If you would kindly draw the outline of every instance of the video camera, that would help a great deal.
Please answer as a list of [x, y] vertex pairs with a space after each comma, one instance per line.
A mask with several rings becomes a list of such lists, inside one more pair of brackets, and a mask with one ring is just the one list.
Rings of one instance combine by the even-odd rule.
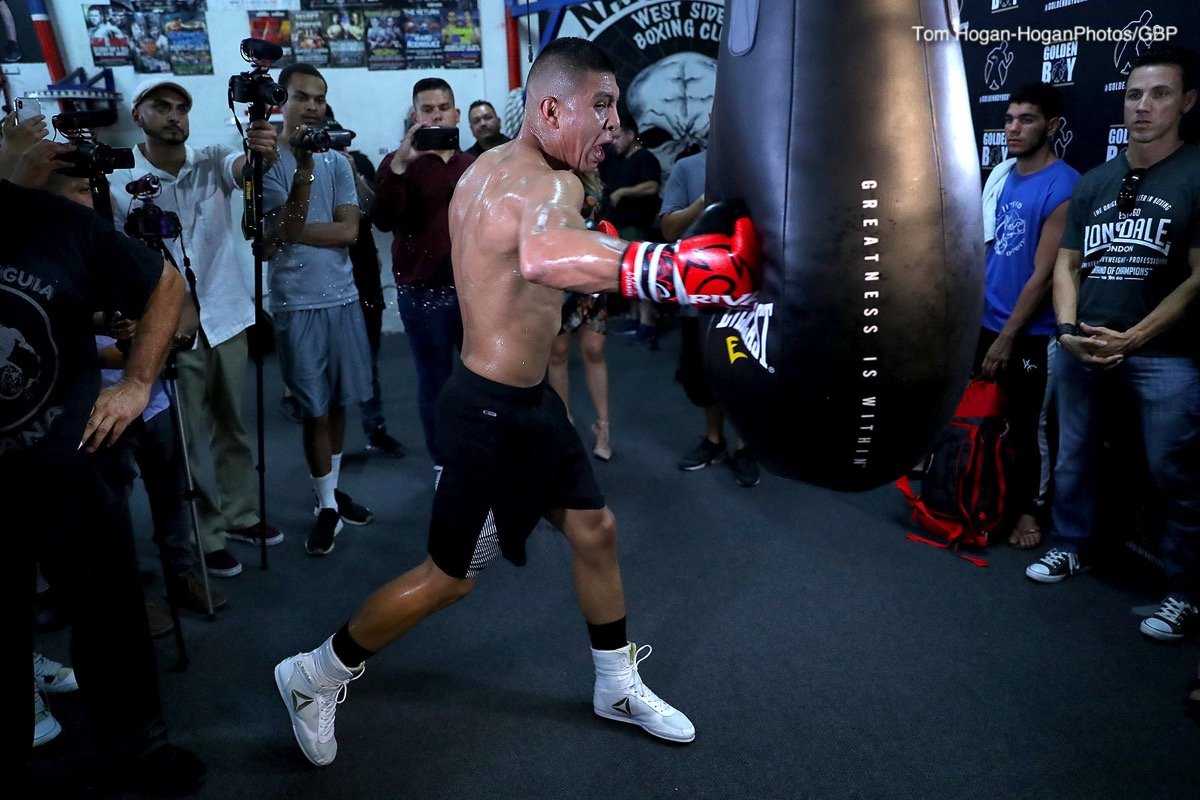
[[316, 153], [325, 152], [331, 150], [341, 150], [347, 148], [356, 135], [355, 131], [350, 131], [335, 121], [329, 121], [322, 127], [310, 128], [290, 140], [290, 144], [294, 147]]
[[125, 234], [140, 240], [159, 250], [163, 239], [176, 239], [182, 234], [182, 226], [178, 215], [173, 212], [166, 211], [154, 203], [153, 199], [161, 194], [161, 182], [154, 174], [148, 174], [125, 185], [125, 191], [143, 204], [139, 207], [132, 209], [128, 214], [124, 228]]
[[228, 88], [229, 103], [232, 108], [234, 102], [251, 104], [250, 117], [251, 121], [267, 118], [270, 108], [281, 104], [286, 101], [287, 95], [286, 90], [271, 78], [268, 71], [274, 62], [282, 58], [283, 52], [281, 46], [258, 39], [249, 38], [241, 40], [240, 51], [243, 58], [254, 66], [251, 70], [230, 77]]
[[61, 134], [75, 147], [75, 151], [59, 154], [58, 160], [70, 163], [71, 167], [59, 170], [60, 174], [72, 177], [91, 177], [110, 174], [117, 169], [134, 167], [133, 151], [129, 148], [114, 148], [96, 140], [92, 129], [114, 125], [116, 121], [116, 112], [112, 110], [80, 111], [60, 113], [51, 119], [56, 131]]

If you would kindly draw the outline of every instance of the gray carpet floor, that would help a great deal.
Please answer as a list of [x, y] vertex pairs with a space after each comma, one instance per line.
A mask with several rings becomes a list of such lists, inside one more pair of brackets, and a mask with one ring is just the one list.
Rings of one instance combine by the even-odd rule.
[[[703, 420], [673, 381], [679, 334], [668, 332], [657, 351], [609, 336], [614, 459], [595, 468], [618, 522], [631, 637], [655, 648], [640, 670], [649, 686], [692, 717], [699, 734], [690, 746], [665, 744], [630, 726], [600, 720], [590, 710], [591, 666], [585, 627], [573, 598], [568, 547], [548, 526], [534, 533], [524, 569], [498, 562], [483, 575], [474, 593], [371, 660], [338, 712], [339, 757], [329, 768], [312, 768], [299, 753], [272, 680], [272, 665], [290, 653], [313, 648], [342, 624], [373, 588], [423, 558], [433, 474], [416, 419], [412, 363], [403, 334], [385, 336], [383, 367], [388, 425], [411, 451], [402, 461], [365, 455], [356, 415], [351, 412], [341, 487], [376, 511], [373, 525], [344, 530], [328, 558], [307, 558], [302, 549], [313, 506], [297, 427], [276, 410], [281, 385], [275, 360], [266, 363], [268, 517], [288, 535], [262, 570], [252, 546], [230, 545], [247, 566], [241, 577], [213, 581], [231, 600], [215, 621], [183, 615], [190, 665], [180, 673], [173, 639], [158, 640], [162, 689], [173, 740], [202, 754], [211, 769], [201, 799], [292, 798], [809, 798], [827, 800], [1150, 798], [1193, 800], [1200, 796], [1200, 728], [1182, 714], [1182, 698], [1200, 647], [1152, 645], [1137, 633], [1138, 614], [1161, 599], [1137, 558], [1056, 586], [1033, 585], [1022, 574], [1032, 556], [1001, 546], [988, 551], [986, 569], [904, 538], [914, 529], [893, 487], [848, 496], [766, 475], [756, 489], [738, 487], [727, 465], [684, 474], [674, 463], [699, 440]], [[35, 770], [63, 770], [88, 743], [76, 696], [51, 698], [66, 732], [35, 755]], [[570, 406], [584, 436], [593, 418], [577, 363]], [[38, 639], [44, 653], [64, 659], [66, 636], [59, 631]], [[153, 565], [145, 506], [136, 506], [145, 566]]]

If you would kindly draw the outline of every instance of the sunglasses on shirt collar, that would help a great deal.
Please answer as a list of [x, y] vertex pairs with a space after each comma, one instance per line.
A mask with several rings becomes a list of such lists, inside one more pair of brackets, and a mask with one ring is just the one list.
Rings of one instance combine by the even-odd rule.
[[1123, 178], [1117, 196], [1116, 207], [1120, 213], [1127, 214], [1132, 211], [1136, 203], [1139, 187], [1147, 172], [1146, 168], [1133, 168], [1128, 171]]

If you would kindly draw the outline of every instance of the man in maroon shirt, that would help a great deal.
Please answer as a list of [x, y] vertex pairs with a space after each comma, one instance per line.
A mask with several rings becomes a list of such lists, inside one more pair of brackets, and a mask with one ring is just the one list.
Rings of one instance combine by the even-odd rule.
[[430, 127], [457, 127], [460, 117], [450, 85], [440, 78], [424, 78], [415, 83], [412, 97], [417, 122], [407, 131], [398, 149], [384, 156], [377, 173], [375, 201], [371, 211], [371, 220], [380, 230], [393, 233], [392, 257], [399, 309], [413, 356], [418, 378], [418, 402], [427, 448], [439, 473], [442, 462], [436, 446], [435, 417], [437, 397], [452, 372], [456, 349], [461, 347], [463, 330], [451, 269], [448, 209], [456, 183], [475, 158], [459, 150], [415, 150], [413, 143], [415, 131]]

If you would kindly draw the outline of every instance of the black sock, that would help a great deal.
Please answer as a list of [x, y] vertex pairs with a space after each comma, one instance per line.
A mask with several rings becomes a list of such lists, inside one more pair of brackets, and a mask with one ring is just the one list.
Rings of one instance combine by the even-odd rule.
[[615, 650], [623, 648], [628, 644], [626, 628], [626, 618], [623, 617], [615, 621], [598, 625], [588, 622], [587, 626], [592, 648], [596, 650]]
[[332, 648], [334, 653], [344, 666], [351, 670], [355, 669], [375, 653], [364, 648], [355, 641], [350, 634], [347, 621], [334, 635], [332, 639]]

